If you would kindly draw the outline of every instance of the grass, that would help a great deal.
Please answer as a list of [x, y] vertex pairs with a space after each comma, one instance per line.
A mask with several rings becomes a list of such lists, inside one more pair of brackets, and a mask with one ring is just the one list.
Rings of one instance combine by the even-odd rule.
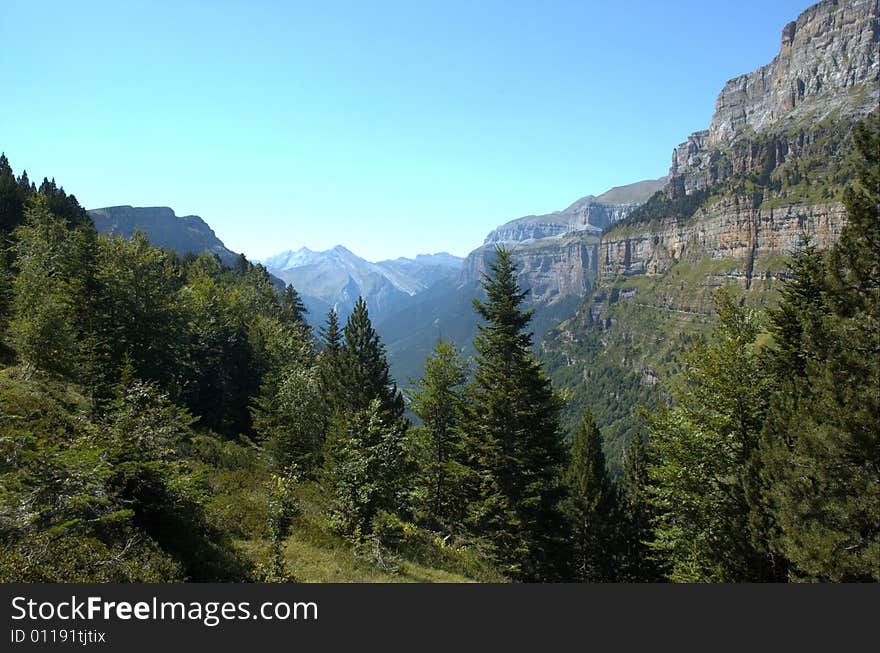
[[[388, 570], [382, 569], [373, 555], [359, 549], [350, 541], [333, 533], [329, 527], [319, 485], [314, 482], [305, 482], [296, 490], [299, 513], [293, 520], [289, 536], [284, 543], [283, 551], [287, 569], [297, 582], [312, 583], [448, 583], [503, 582], [503, 578], [473, 551], [448, 547], [442, 550], [426, 550], [422, 541], [422, 555], [428, 554], [433, 560], [420, 559], [417, 553], [418, 548], [411, 543], [412, 553], [383, 550], [382, 554]], [[248, 539], [240, 539], [237, 544], [247, 556], [258, 563], [269, 560], [269, 541], [261, 536]], [[434, 564], [432, 560], [444, 561]]]
[[[284, 552], [287, 569], [295, 578], [297, 582], [312, 583], [471, 583], [475, 581], [462, 575], [439, 569], [427, 567], [411, 561], [395, 559], [394, 572], [383, 571], [376, 563], [358, 555], [349, 543], [337, 537], [332, 543], [325, 540], [319, 543], [312, 540], [307, 533], [294, 532], [285, 542]], [[239, 543], [246, 553], [254, 559], [264, 558], [268, 552], [268, 542], [251, 540]]]

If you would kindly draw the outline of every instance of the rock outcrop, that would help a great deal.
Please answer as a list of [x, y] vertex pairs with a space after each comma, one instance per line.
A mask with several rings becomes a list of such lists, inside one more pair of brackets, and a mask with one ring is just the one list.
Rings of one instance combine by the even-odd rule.
[[[719, 96], [709, 129], [692, 133], [688, 140], [674, 149], [666, 194], [674, 200], [699, 191], [712, 192], [721, 197], [687, 219], [664, 218], [643, 226], [631, 225], [625, 230], [611, 230], [602, 237], [599, 277], [606, 280], [620, 274], [662, 275], [675, 260], [728, 259], [736, 264], [731, 276], [740, 276], [747, 288], [756, 273], [755, 262], [786, 254], [796, 249], [804, 233], [819, 247], [827, 247], [837, 239], [846, 217], [839, 201], [816, 201], [777, 189], [776, 202], [765, 202], [773, 173], [789, 162], [809, 157], [833, 161], [842, 158], [839, 150], [856, 120], [877, 108], [878, 66], [877, 0], [824, 0], [811, 7], [783, 29], [781, 50], [770, 64], [727, 82]], [[731, 191], [722, 184], [738, 179], [743, 187], [750, 181], [769, 186], [763, 190]], [[773, 274], [772, 270], [757, 271], [761, 274]]]
[[708, 129], [695, 132], [673, 151], [669, 177], [671, 194], [689, 193], [718, 179], [718, 171], [711, 171], [719, 151], [749, 132], [787, 132], [796, 134], [804, 124], [815, 123], [831, 115], [846, 116], [864, 115], [877, 107], [878, 47], [877, 0], [824, 0], [809, 8], [782, 30], [780, 53], [768, 65], [728, 81], [717, 99], [715, 112]]

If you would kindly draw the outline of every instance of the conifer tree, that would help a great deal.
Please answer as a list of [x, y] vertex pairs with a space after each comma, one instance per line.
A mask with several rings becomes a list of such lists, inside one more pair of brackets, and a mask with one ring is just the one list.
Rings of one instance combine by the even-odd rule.
[[387, 413], [390, 420], [402, 419], [404, 411], [403, 399], [391, 375], [385, 352], [385, 348], [372, 325], [364, 299], [359, 297], [344, 329], [344, 341], [340, 354], [339, 378], [342, 388], [345, 405], [344, 409], [352, 413], [368, 409], [374, 400], [378, 398], [381, 410]]
[[11, 319], [9, 325], [9, 342], [19, 354], [26, 366], [82, 380], [88, 357], [86, 322], [88, 318], [89, 298], [87, 279], [90, 273], [90, 248], [93, 232], [87, 233], [86, 229], [70, 229], [64, 220], [50, 211], [47, 199], [39, 194], [31, 198], [25, 213], [25, 223], [16, 229], [14, 249], [18, 273], [12, 286]]
[[416, 467], [413, 496], [413, 508], [417, 519], [428, 527], [449, 532], [460, 529], [465, 513], [465, 487], [469, 480], [468, 469], [465, 465], [461, 425], [467, 369], [454, 343], [440, 339], [425, 364], [425, 371], [412, 394], [412, 408], [422, 421], [422, 426], [412, 431], [413, 451]]
[[571, 532], [570, 547], [571, 571], [575, 580], [582, 582], [605, 582], [614, 580], [613, 561], [614, 557], [612, 532], [613, 490], [606, 468], [599, 431], [592, 419], [591, 411], [587, 409], [584, 413], [582, 422], [572, 441], [569, 463], [565, 473], [566, 496], [562, 504], [564, 513], [569, 523]]
[[650, 550], [646, 543], [651, 539], [651, 514], [647, 492], [648, 479], [647, 468], [647, 454], [641, 433], [636, 433], [629, 447], [624, 454], [624, 473], [617, 496], [618, 508], [616, 512], [618, 521], [618, 561], [616, 565], [616, 580], [626, 582], [650, 582], [658, 580], [659, 574], [655, 564], [650, 555]]
[[391, 376], [383, 345], [372, 326], [364, 300], [360, 297], [344, 328], [344, 341], [340, 344], [333, 326], [333, 313], [325, 336], [331, 352], [338, 346], [337, 364], [334, 370], [327, 369], [340, 392], [333, 405], [335, 411], [329, 421], [324, 457], [324, 485], [330, 490], [333, 504], [333, 521], [338, 531], [355, 538], [363, 538], [372, 531], [372, 520], [380, 510], [393, 513], [402, 508], [406, 471], [405, 440], [408, 423], [404, 416], [403, 399]]
[[280, 318], [283, 324], [290, 328], [297, 328], [306, 324], [305, 317], [307, 310], [299, 294], [290, 283], [285, 288], [280, 299]]
[[236, 275], [240, 276], [244, 276], [249, 270], [251, 266], [250, 266], [249, 262], [243, 253], [240, 253], [235, 259], [232, 266], [233, 271]]
[[332, 309], [328, 312], [327, 323], [319, 329], [321, 348], [318, 358], [319, 379], [321, 391], [325, 406], [324, 411], [325, 418], [328, 422], [338, 413], [343, 402], [342, 363], [342, 353], [343, 341], [336, 311]]
[[770, 575], [766, 549], [757, 546], [749, 529], [751, 510], [748, 492], [750, 484], [744, 473], [758, 442], [766, 413], [769, 380], [755, 345], [758, 332], [758, 314], [739, 305], [729, 291], [722, 290], [715, 296], [719, 322], [710, 345], [699, 343], [687, 356], [683, 384], [673, 390], [673, 406], [656, 415], [651, 426], [652, 463], [648, 468], [652, 506], [656, 509], [652, 548], [667, 567], [668, 579], [681, 582], [738, 582], [767, 580]]
[[326, 449], [325, 460], [325, 484], [331, 495], [331, 518], [334, 528], [339, 532], [355, 539], [362, 539], [372, 532], [374, 519], [380, 511], [392, 513], [398, 512], [404, 503], [405, 479], [405, 422], [395, 419], [384, 409], [378, 396], [364, 409], [337, 417]]
[[5, 154], [0, 154], [0, 243], [6, 243], [6, 239], [13, 229], [23, 222], [24, 214], [24, 202], [26, 197], [14, 175], [11, 167]]
[[527, 292], [520, 289], [516, 281], [516, 270], [509, 250], [496, 249], [496, 257], [483, 281], [487, 301], [474, 300], [475, 309], [486, 322], [480, 325], [475, 347], [477, 351], [475, 380], [471, 392], [472, 405], [467, 422], [469, 461], [480, 481], [477, 500], [471, 506], [470, 522], [475, 533], [489, 541], [494, 558], [505, 573], [518, 580], [546, 580], [557, 578], [561, 569], [561, 540], [565, 524], [558, 507], [561, 496], [560, 472], [564, 456], [558, 421], [560, 402], [531, 351], [532, 334], [526, 331], [532, 312], [521, 307]]
[[774, 316], [774, 334], [777, 343], [771, 358], [780, 378], [763, 436], [760, 465], [762, 498], [770, 506], [773, 550], [788, 563], [788, 576], [794, 580], [835, 581], [880, 581], [880, 468], [877, 463], [880, 458], [880, 327], [880, 226], [878, 176], [880, 172], [880, 148], [877, 123], [869, 121], [856, 127], [856, 143], [861, 159], [857, 184], [847, 190], [844, 200], [848, 218], [838, 243], [824, 256], [808, 249], [794, 261], [793, 278], [784, 288], [782, 301]]

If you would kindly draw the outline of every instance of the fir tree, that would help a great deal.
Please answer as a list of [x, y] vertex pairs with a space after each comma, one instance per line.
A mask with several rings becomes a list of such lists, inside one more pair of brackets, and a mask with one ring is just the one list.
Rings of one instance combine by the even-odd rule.
[[558, 508], [561, 495], [560, 472], [564, 456], [558, 421], [560, 402], [531, 351], [532, 335], [525, 330], [531, 318], [531, 312], [521, 307], [527, 292], [520, 290], [510, 251], [498, 248], [489, 274], [484, 276], [485, 301], [474, 300], [475, 309], [487, 322], [480, 325], [475, 344], [477, 352], [475, 380], [471, 392], [472, 407], [467, 422], [469, 461], [480, 481], [477, 500], [472, 504], [470, 522], [476, 534], [490, 541], [493, 556], [505, 573], [518, 580], [556, 579], [560, 571], [561, 544], [564, 522]]
[[339, 378], [345, 403], [344, 409], [350, 412], [355, 412], [367, 410], [374, 400], [378, 398], [381, 410], [387, 414], [390, 420], [402, 419], [404, 411], [403, 399], [391, 375], [385, 352], [385, 348], [371, 322], [365, 301], [359, 297], [344, 329], [344, 341], [340, 354]]
[[417, 520], [429, 527], [449, 532], [460, 529], [465, 513], [465, 490], [469, 477], [464, 457], [461, 424], [467, 368], [453, 343], [440, 339], [425, 364], [425, 371], [412, 394], [412, 409], [422, 421], [422, 427], [413, 430], [412, 436], [416, 471], [414, 480], [413, 505]]
[[293, 286], [289, 284], [285, 288], [280, 300], [280, 319], [282, 323], [290, 328], [298, 328], [306, 324], [305, 317], [307, 310], [299, 294]]
[[363, 539], [373, 531], [373, 519], [382, 511], [396, 513], [404, 504], [405, 452], [405, 422], [390, 416], [379, 398], [374, 398], [366, 408], [337, 417], [326, 447], [325, 460], [325, 487], [329, 490], [331, 499], [331, 521], [337, 531], [356, 540]]
[[618, 504], [617, 515], [619, 531], [617, 537], [619, 558], [616, 567], [616, 580], [627, 582], [650, 582], [658, 580], [659, 574], [655, 563], [651, 558], [647, 543], [651, 538], [651, 513], [647, 491], [648, 482], [647, 465], [647, 454], [641, 433], [637, 432], [624, 456], [624, 474], [616, 495]]
[[571, 571], [576, 580], [582, 582], [600, 582], [614, 580], [613, 560], [614, 556], [612, 531], [613, 489], [606, 469], [599, 431], [588, 408], [584, 413], [582, 422], [572, 441], [569, 464], [564, 477], [567, 494], [563, 502], [563, 511], [570, 525], [571, 535], [570, 545]]

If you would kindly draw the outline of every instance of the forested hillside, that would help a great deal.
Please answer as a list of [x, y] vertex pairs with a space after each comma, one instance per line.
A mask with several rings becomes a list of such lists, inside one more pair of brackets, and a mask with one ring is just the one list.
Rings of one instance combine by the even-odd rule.
[[584, 408], [590, 408], [602, 432], [604, 449], [614, 474], [622, 474], [624, 450], [644, 425], [636, 404], [651, 410], [670, 402], [669, 387], [685, 365], [681, 353], [709, 336], [719, 322], [713, 299], [718, 289], [732, 285], [738, 289], [736, 300], [762, 312], [780, 302], [782, 282], [790, 277], [791, 255], [803, 249], [805, 241], [823, 251], [838, 241], [849, 215], [843, 202], [846, 189], [857, 181], [859, 156], [855, 135], [860, 120], [873, 129], [877, 125], [878, 59], [877, 3], [873, 0], [822, 1], [805, 10], [782, 30], [778, 54], [767, 65], [729, 80], [719, 93], [711, 123], [673, 149], [667, 186], [602, 233], [595, 256], [598, 260], [594, 283], [579, 309], [543, 340], [540, 356], [554, 382], [570, 391], [572, 397], [563, 419], [569, 433], [575, 432]]
[[[793, 258], [776, 308], [765, 312], [744, 304], [735, 288], [715, 293], [714, 332], [694, 343], [665, 402], [646, 418], [647, 441], [636, 437], [624, 453], [621, 476], [610, 475], [593, 415], [583, 409], [572, 441], [564, 439], [561, 419], [568, 393], [552, 383], [533, 353], [530, 319], [511, 252], [498, 248], [473, 307], [480, 323], [469, 362], [451, 342], [439, 340], [413, 393], [400, 393], [363, 300], [342, 325], [333, 311], [316, 339], [306, 323], [296, 289], [274, 290], [265, 269], [240, 257], [230, 268], [211, 255], [181, 257], [150, 245], [145, 237], [101, 237], [75, 198], [49, 180], [37, 188], [0, 157], [2, 369], [0, 373], [0, 576], [3, 581], [412, 580], [563, 581], [878, 581], [878, 385], [880, 381], [880, 266], [878, 262], [878, 128], [872, 119], [855, 130], [854, 180], [842, 198], [847, 218], [837, 243], [821, 251], [807, 245]], [[421, 419], [417, 428], [405, 418], [406, 405]], [[635, 412], [638, 401], [621, 395], [622, 405]]]

